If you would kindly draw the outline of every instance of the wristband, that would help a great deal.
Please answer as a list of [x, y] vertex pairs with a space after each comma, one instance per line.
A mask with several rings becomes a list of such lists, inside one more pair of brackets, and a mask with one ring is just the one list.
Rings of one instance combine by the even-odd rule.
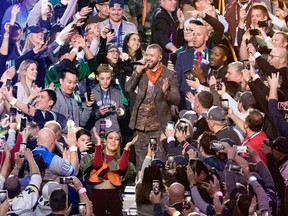
[[17, 99], [13, 97], [11, 101], [10, 102], [9, 101], [10, 105], [15, 106], [18, 100]]
[[257, 178], [254, 176], [250, 176], [248, 180], [248, 184], [253, 183], [251, 182], [257, 181]]
[[59, 46], [63, 46], [64, 44], [64, 43], [60, 38], [56, 38], [55, 42], [56, 40], [56, 42]]
[[214, 196], [223, 197], [223, 193], [220, 191], [218, 191], [214, 193]]
[[71, 146], [70, 148], [69, 146], [69, 151], [72, 152], [77, 152], [78, 149], [77, 146]]
[[81, 195], [87, 192], [86, 188], [84, 187], [82, 187], [79, 191], [78, 189], [78, 194]]
[[267, 43], [268, 41], [272, 42], [272, 41], [271, 37], [266, 37], [264, 41]]

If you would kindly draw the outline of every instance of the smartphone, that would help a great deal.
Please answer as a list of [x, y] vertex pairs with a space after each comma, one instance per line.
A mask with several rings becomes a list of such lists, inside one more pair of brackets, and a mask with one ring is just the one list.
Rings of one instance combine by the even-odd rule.
[[60, 177], [59, 180], [60, 184], [69, 184], [73, 183], [73, 178], [71, 177]]
[[223, 145], [222, 145], [221, 141], [216, 140], [212, 140], [210, 143], [210, 149], [212, 149], [216, 151], [219, 151], [223, 149]]
[[217, 91], [222, 90], [222, 82], [221, 84], [222, 80], [221, 78], [220, 78], [216, 80], [216, 83], [215, 88]]
[[190, 158], [189, 161], [189, 166], [192, 168], [193, 172], [196, 172], [197, 160], [197, 158]]
[[0, 135], [0, 152], [4, 152], [4, 147], [3, 146], [6, 142], [6, 137], [4, 135]]
[[13, 86], [12, 89], [12, 96], [15, 98], [17, 98], [18, 86]]
[[78, 205], [79, 215], [81, 216], [85, 216], [86, 214], [86, 203], [79, 203]]
[[12, 80], [11, 79], [7, 79], [6, 82], [6, 86], [8, 91], [10, 91], [10, 89], [12, 86]]
[[255, 36], [260, 34], [258, 33], [260, 33], [258, 29], [250, 29], [249, 32], [251, 36]]
[[243, 174], [243, 168], [242, 167], [237, 165], [229, 164], [228, 169], [228, 171], [231, 171], [239, 174]]
[[14, 63], [15, 62], [11, 59], [9, 60], [7, 60], [6, 63], [6, 69], [8, 69], [14, 66], [15, 66]]
[[106, 121], [105, 120], [101, 120], [100, 123], [99, 134], [100, 138], [105, 138], [106, 132]]
[[11, 106], [9, 115], [10, 117], [10, 122], [12, 123], [16, 123], [16, 119], [17, 109], [13, 107], [12, 108]]
[[191, 196], [191, 192], [189, 191], [185, 191], [184, 194], [184, 199], [183, 206], [182, 207], [186, 209], [190, 209], [190, 203], [192, 200]]
[[169, 169], [173, 169], [174, 168], [175, 160], [175, 155], [173, 154], [168, 154], [167, 157], [167, 168]]
[[20, 127], [20, 131], [21, 131], [25, 130], [23, 129], [26, 128], [27, 124], [27, 118], [25, 117], [21, 117]]
[[187, 132], [188, 128], [188, 124], [184, 121], [180, 120], [177, 126], [177, 129], [185, 133]]
[[243, 68], [249, 70], [251, 69], [249, 60], [243, 60]]
[[223, 109], [228, 110], [229, 108], [229, 100], [227, 99], [221, 99], [221, 105]]
[[194, 77], [193, 73], [191, 69], [187, 69], [184, 73], [185, 78], [188, 80], [196, 81], [195, 76]]
[[111, 34], [113, 34], [115, 30], [114, 29], [110, 29]]
[[115, 111], [116, 109], [116, 107], [114, 106], [108, 106], [110, 107], [106, 107], [111, 111]]
[[264, 20], [265, 21], [258, 21], [258, 27], [262, 27], [260, 28], [264, 27], [268, 27], [268, 22]]
[[237, 146], [237, 153], [247, 153], [247, 146]]
[[263, 141], [264, 144], [268, 146], [270, 146], [270, 140], [268, 138], [264, 138]]
[[20, 158], [24, 158], [24, 153], [26, 148], [26, 144], [22, 143], [23, 144], [20, 144], [19, 152], [19, 156]]
[[166, 128], [169, 130], [173, 131], [175, 129], [175, 125], [173, 121], [168, 121]]
[[156, 151], [158, 146], [157, 145], [157, 138], [155, 137], [150, 137], [149, 144], [150, 142], [150, 147], [151, 151]]
[[91, 89], [88, 85], [86, 90], [87, 94], [87, 97], [88, 101], [92, 101], [91, 98], [91, 93], [92, 95]]
[[159, 180], [153, 180], [152, 187], [154, 194], [157, 195], [160, 193], [160, 187]]
[[280, 110], [284, 110], [288, 111], [288, 101], [284, 101], [286, 102], [278, 102], [278, 109]]
[[6, 199], [8, 199], [8, 191], [6, 190], [0, 190], [0, 203], [3, 204], [1, 203], [5, 202]]

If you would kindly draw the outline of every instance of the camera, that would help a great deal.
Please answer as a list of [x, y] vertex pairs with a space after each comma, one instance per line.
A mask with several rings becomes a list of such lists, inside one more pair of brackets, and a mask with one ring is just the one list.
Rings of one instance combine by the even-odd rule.
[[0, 190], [0, 203], [6, 202], [5, 201], [7, 198], [8, 200], [8, 191], [6, 190]]
[[216, 151], [219, 151], [223, 149], [223, 144], [220, 142], [222, 141], [214, 140], [210, 142], [210, 149], [212, 149]]
[[183, 208], [188, 209], [190, 208], [190, 203], [192, 200], [190, 191], [185, 191], [184, 193], [184, 197]]
[[20, 144], [19, 152], [19, 156], [20, 158], [24, 158], [24, 153], [26, 148], [26, 144], [22, 143], [23, 144]]
[[156, 196], [157, 195], [160, 193], [160, 187], [159, 180], [153, 180], [153, 184], [152, 182], [153, 186], [152, 184], [153, 192]]
[[263, 27], [268, 27], [268, 21], [264, 20], [265, 21], [258, 21], [258, 27], [262, 28]]
[[259, 33], [260, 33], [258, 29], [250, 29], [249, 32], [250, 35], [253, 36], [259, 35]]
[[180, 120], [180, 121], [177, 126], [177, 129], [185, 133], [187, 132], [188, 128], [188, 124], [184, 121]]
[[222, 79], [218, 79], [217, 78], [215, 87], [216, 91], [222, 90], [222, 82], [221, 84]]
[[249, 70], [251, 69], [249, 60], [243, 60], [243, 68]]
[[192, 69], [187, 69], [184, 73], [185, 78], [188, 80], [196, 81], [196, 80], [195, 76], [194, 76], [192, 71], [190, 70]]
[[237, 146], [237, 153], [247, 153], [247, 146]]
[[236, 165], [230, 164], [228, 167], [228, 171], [231, 171], [239, 174], [243, 174], [243, 167]]
[[79, 203], [78, 205], [79, 215], [81, 216], [85, 216], [86, 214], [86, 203]]
[[151, 151], [156, 151], [157, 149], [157, 138], [155, 137], [150, 137], [150, 142], [149, 140], [150, 146]]
[[175, 166], [174, 167], [175, 163], [175, 158], [174, 154], [168, 154], [167, 157], [166, 166], [167, 164], [167, 169], [173, 169]]
[[71, 177], [60, 177], [59, 180], [60, 184], [69, 184], [73, 183], [73, 178]]
[[288, 111], [288, 101], [284, 101], [286, 102], [278, 102], [278, 109], [280, 110], [284, 110]]
[[169, 130], [173, 131], [174, 129], [174, 122], [172, 121], [168, 121], [166, 128]]

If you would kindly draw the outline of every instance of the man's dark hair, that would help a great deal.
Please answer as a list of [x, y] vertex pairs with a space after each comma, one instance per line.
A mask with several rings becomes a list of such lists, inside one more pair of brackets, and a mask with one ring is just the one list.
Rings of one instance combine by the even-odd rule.
[[197, 94], [198, 100], [202, 107], [206, 109], [208, 109], [213, 106], [213, 96], [210, 92], [206, 91], [202, 91]]
[[266, 7], [262, 5], [254, 5], [252, 8], [252, 10], [261, 10], [264, 16], [267, 16], [268, 19], [268, 11]]
[[76, 132], [76, 140], [78, 140], [82, 135], [86, 135], [91, 138], [91, 134], [90, 131], [89, 131], [86, 129], [83, 128], [79, 130]]
[[60, 189], [55, 189], [51, 194], [49, 198], [49, 201], [52, 212], [56, 212], [65, 210], [67, 206], [66, 205], [67, 201], [67, 197], [65, 192], [64, 190], [59, 188]]
[[232, 81], [227, 81], [224, 83], [226, 88], [226, 92], [232, 97], [234, 98], [238, 91], [239, 92], [241, 88], [241, 87], [239, 83]]
[[216, 155], [216, 151], [215, 150], [210, 148], [210, 145], [211, 141], [216, 140], [217, 140], [217, 139], [216, 135], [211, 132], [209, 132], [205, 131], [202, 135], [201, 137], [200, 135], [199, 144], [199, 148], [202, 147], [204, 152], [209, 155]]
[[257, 132], [261, 131], [264, 123], [264, 118], [260, 112], [258, 110], [254, 109], [250, 111], [248, 116], [246, 117], [245, 121], [247, 124], [249, 128], [250, 129], [255, 132]]
[[149, 49], [157, 49], [160, 54], [162, 55], [162, 51], [163, 52], [161, 47], [157, 44], [151, 44], [146, 48]]
[[249, 215], [249, 208], [251, 203], [252, 197], [253, 196], [249, 195], [242, 194], [238, 196], [237, 202], [237, 206], [239, 211], [241, 215]]
[[51, 106], [51, 110], [57, 101], [57, 96], [55, 92], [53, 90], [49, 89], [44, 89], [40, 92], [47, 92], [48, 96], [50, 99], [51, 101], [52, 99], [53, 103]]
[[223, 55], [228, 57], [229, 53], [229, 50], [226, 45], [222, 44], [218, 44], [217, 46], [214, 46], [219, 48], [224, 52], [222, 53]]
[[191, 20], [190, 19], [189, 24], [194, 24], [198, 26], [203, 26], [204, 24], [199, 20]]
[[21, 190], [21, 185], [19, 180], [17, 176], [13, 175], [11, 176], [10, 176], [6, 179], [4, 183], [4, 187], [3, 189], [8, 191], [8, 195], [9, 199], [13, 199], [15, 197], [20, 194]]
[[69, 73], [73, 74], [77, 76], [78, 74], [76, 70], [72, 68], [64, 68], [66, 69], [62, 69], [60, 77], [60, 79], [65, 79], [67, 73]]

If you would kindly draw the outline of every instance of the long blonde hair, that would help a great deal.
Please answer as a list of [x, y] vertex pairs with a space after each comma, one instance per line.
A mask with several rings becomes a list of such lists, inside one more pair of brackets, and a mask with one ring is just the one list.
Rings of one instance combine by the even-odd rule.
[[36, 46], [35, 45], [32, 40], [32, 34], [34, 33], [30, 33], [26, 38], [23, 50], [23, 52], [25, 52], [30, 49], [32, 49]]
[[34, 63], [38, 68], [38, 65], [36, 61], [30, 59], [26, 59], [28, 60], [25, 60], [21, 63], [19, 67], [18, 82], [20, 82], [22, 85], [28, 97], [30, 96], [30, 90], [26, 83], [26, 77], [24, 73], [25, 73], [30, 65]]

